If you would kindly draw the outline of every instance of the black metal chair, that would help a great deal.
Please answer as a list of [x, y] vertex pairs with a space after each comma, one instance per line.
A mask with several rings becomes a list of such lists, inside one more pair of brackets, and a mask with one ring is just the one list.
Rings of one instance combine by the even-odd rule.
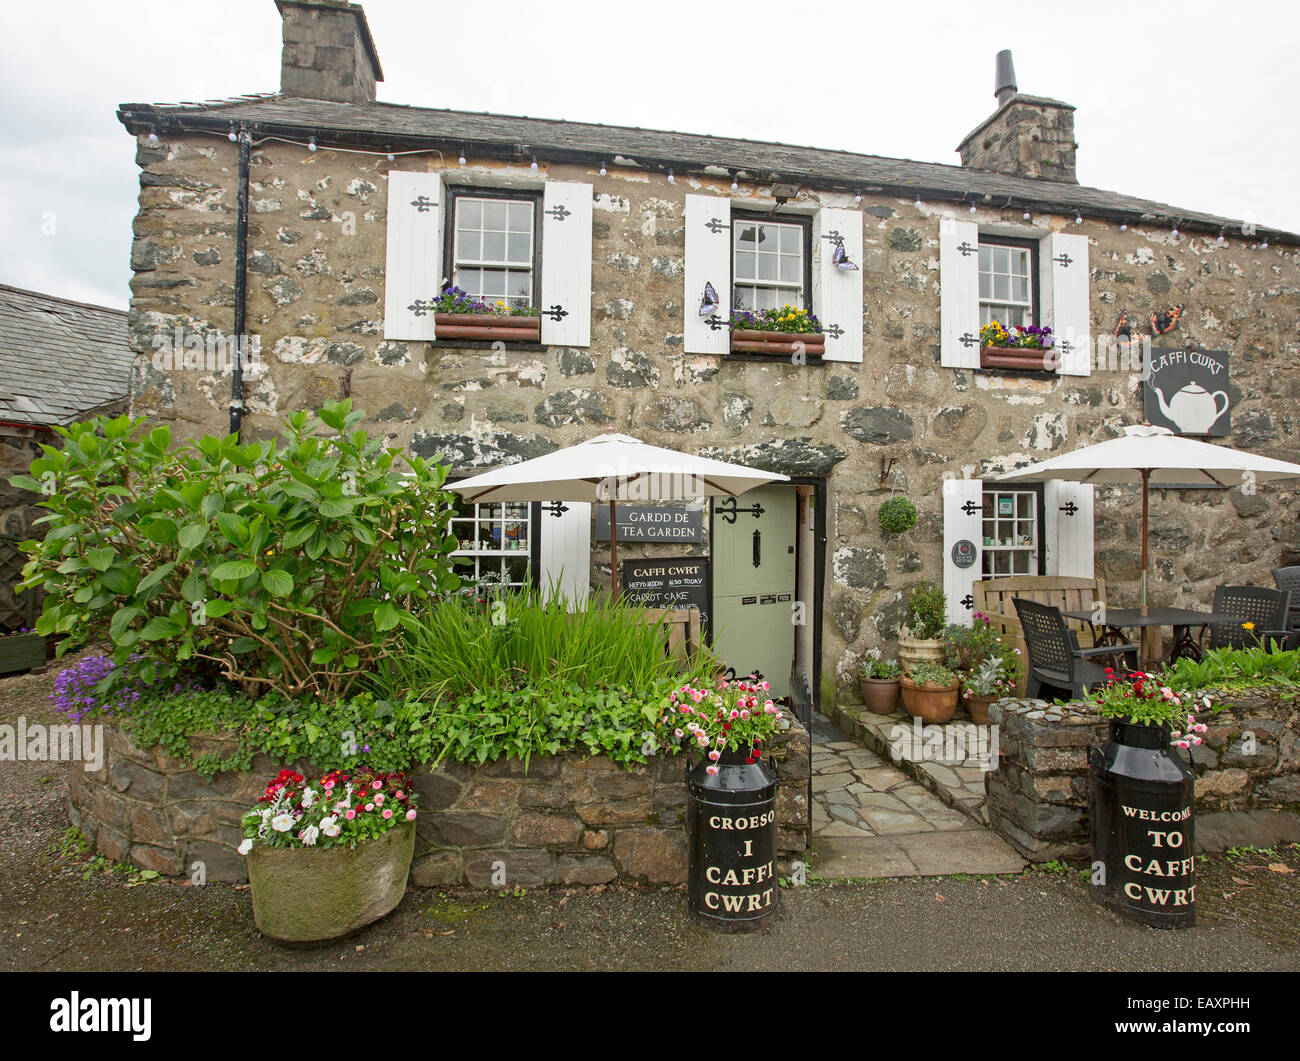
[[1277, 589], [1291, 592], [1291, 603], [1288, 616], [1288, 630], [1294, 635], [1300, 634], [1300, 565], [1273, 569], [1272, 573]]
[[[1239, 622], [1218, 624], [1209, 626], [1209, 647], [1213, 649], [1225, 647], [1240, 649], [1258, 645], [1288, 647], [1293, 640], [1288, 627], [1291, 594], [1289, 590], [1252, 586], [1218, 585], [1215, 590], [1212, 611], [1239, 617]], [[1245, 623], [1252, 623], [1252, 628], [1246, 629]]]
[[1085, 696], [1088, 687], [1106, 684], [1105, 668], [1092, 660], [1098, 657], [1113, 657], [1122, 665], [1130, 654], [1135, 665], [1138, 660], [1139, 645], [1114, 645], [1085, 649], [1080, 648], [1075, 631], [1069, 628], [1060, 610], [1053, 606], [1015, 596], [1012, 600], [1017, 612], [1028, 653], [1027, 670], [1027, 696], [1038, 699], [1044, 686], [1067, 692], [1072, 698]]

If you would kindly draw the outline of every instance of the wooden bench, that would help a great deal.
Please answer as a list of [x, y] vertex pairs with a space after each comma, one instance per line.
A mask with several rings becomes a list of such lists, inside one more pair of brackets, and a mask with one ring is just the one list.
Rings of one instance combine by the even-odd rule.
[[[974, 611], [985, 616], [999, 635], [1020, 649], [1022, 659], [1027, 660], [1027, 650], [1012, 598], [1021, 597], [1057, 607], [1062, 611], [1089, 610], [1098, 602], [1105, 602], [1106, 587], [1104, 578], [1086, 578], [1066, 576], [1011, 576], [997, 579], [978, 580], [973, 583]], [[1092, 647], [1093, 641], [1088, 624], [1067, 618], [1067, 625], [1076, 632], [1081, 649]]]

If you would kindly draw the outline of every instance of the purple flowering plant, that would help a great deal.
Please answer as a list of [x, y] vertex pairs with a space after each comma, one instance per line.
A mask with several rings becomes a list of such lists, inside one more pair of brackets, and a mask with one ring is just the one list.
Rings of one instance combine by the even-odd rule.
[[493, 301], [473, 296], [464, 290], [450, 283], [446, 283], [432, 307], [435, 313], [487, 315], [538, 316], [537, 307], [513, 305], [504, 300]]
[[787, 305], [778, 308], [761, 310], [749, 309], [733, 309], [730, 316], [730, 324], [733, 330], [746, 330], [784, 332], [795, 334], [816, 334], [821, 332], [821, 326], [817, 317], [801, 308]]

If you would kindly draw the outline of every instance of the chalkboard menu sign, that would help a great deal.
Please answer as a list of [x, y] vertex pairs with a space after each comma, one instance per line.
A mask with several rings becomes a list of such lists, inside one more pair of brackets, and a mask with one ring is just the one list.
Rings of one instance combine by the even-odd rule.
[[707, 631], [710, 605], [710, 559], [700, 557], [680, 557], [664, 559], [643, 559], [623, 561], [620, 585], [627, 602], [650, 608], [677, 609], [696, 608], [700, 611], [702, 631]]
[[[615, 506], [619, 542], [641, 541], [667, 544], [681, 542], [703, 542], [703, 508], [675, 505], [649, 505], [619, 504]], [[608, 542], [610, 535], [608, 506], [599, 506], [596, 511], [597, 542]]]

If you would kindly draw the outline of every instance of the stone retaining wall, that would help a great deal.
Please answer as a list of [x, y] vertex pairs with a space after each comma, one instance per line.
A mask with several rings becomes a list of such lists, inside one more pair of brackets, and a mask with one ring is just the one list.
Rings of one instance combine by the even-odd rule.
[[[412, 879], [419, 887], [466, 883], [478, 887], [608, 883], [617, 880], [657, 884], [682, 884], [686, 873], [684, 757], [665, 758], [623, 769], [606, 758], [570, 754], [532, 759], [527, 768], [518, 759], [475, 765], [449, 762], [408, 772], [421, 798]], [[122, 732], [106, 727], [104, 769], [91, 773], [73, 763], [67, 815], [105, 858], [170, 875], [189, 875], [200, 862], [207, 880], [239, 882], [246, 880], [244, 860], [235, 850], [241, 839], [240, 816], [255, 802], [282, 765], [258, 755], [250, 772], [224, 771], [208, 779], [159, 747], [140, 749]], [[771, 748], [779, 764], [778, 847], [784, 857], [805, 850], [808, 831], [809, 742], [807, 732], [796, 722]], [[234, 741], [214, 738], [190, 741], [194, 754], [230, 754]], [[294, 766], [306, 776], [321, 774], [305, 762]]]
[[[1006, 699], [990, 706], [990, 722], [999, 726], [1000, 766], [985, 778], [989, 823], [1031, 861], [1084, 857], [1089, 852], [1087, 747], [1105, 741], [1109, 725], [1081, 701], [1057, 706], [1041, 700]], [[1200, 713], [1197, 717], [1209, 726], [1203, 745], [1192, 749], [1197, 812], [1279, 808], [1300, 811], [1300, 708], [1295, 700], [1284, 700], [1279, 693], [1264, 691], [1250, 695], [1236, 694], [1218, 714]], [[1226, 698], [1210, 693], [1215, 702]]]

